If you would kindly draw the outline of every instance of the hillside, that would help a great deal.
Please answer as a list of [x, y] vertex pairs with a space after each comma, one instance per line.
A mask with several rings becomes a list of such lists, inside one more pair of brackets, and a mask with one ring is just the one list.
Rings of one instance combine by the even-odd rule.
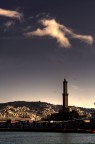
[[[44, 118], [51, 115], [52, 113], [56, 113], [60, 110], [62, 109], [62, 105], [56, 105], [44, 102], [39, 102], [41, 101], [36, 102], [32, 102], [20, 101], [14, 101], [16, 102], [0, 103], [0, 119], [15, 119], [24, 118], [28, 118], [32, 120], [41, 120], [39, 119]], [[95, 112], [95, 109], [90, 109], [79, 107], [71, 106], [69, 107], [73, 110], [76, 110], [79, 114], [79, 115], [83, 116], [85, 115], [87, 117], [91, 117], [91, 113]]]
[[61, 109], [62, 109], [62, 106], [58, 105], [54, 105], [49, 103], [43, 102], [32, 102], [18, 101], [14, 101], [16, 102], [1, 103], [0, 106], [0, 117], [1, 119], [6, 118], [31, 118], [33, 120], [41, 120], [39, 119], [44, 118], [52, 114], [52, 113], [56, 113], [57, 112]]

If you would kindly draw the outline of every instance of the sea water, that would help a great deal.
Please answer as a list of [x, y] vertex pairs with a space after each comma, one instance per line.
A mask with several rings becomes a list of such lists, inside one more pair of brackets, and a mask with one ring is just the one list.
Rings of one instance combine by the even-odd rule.
[[95, 134], [78, 133], [55, 133], [51, 132], [53, 133], [47, 132], [0, 132], [0, 144], [95, 144]]

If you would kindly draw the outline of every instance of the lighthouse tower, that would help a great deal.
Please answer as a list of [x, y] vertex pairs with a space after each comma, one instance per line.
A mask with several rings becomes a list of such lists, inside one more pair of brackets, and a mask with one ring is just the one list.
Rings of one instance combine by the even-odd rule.
[[68, 81], [67, 83], [66, 79], [64, 79], [63, 84], [63, 95], [62, 93], [63, 97], [63, 110], [69, 109], [68, 108], [68, 93], [67, 90], [68, 92], [67, 87]]

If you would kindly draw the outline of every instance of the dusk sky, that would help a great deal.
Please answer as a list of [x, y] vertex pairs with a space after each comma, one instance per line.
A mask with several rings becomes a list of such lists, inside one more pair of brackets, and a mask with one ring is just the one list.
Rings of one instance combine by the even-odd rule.
[[95, 101], [95, 38], [95, 0], [0, 0], [0, 103], [3, 103], [11, 101], [39, 101], [48, 102], [54, 104], [62, 104], [62, 94], [63, 88], [62, 84], [65, 77], [68, 82], [69, 104], [70, 105], [80, 106], [85, 107], [95, 107], [94, 103]]

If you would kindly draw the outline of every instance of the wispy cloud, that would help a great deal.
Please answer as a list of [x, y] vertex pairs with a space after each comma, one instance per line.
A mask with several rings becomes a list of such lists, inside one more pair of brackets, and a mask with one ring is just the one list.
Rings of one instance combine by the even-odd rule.
[[71, 86], [74, 90], [83, 91], [86, 89], [80, 88], [80, 87], [75, 85], [71, 85]]
[[15, 22], [13, 21], [9, 21], [5, 23], [4, 22], [4, 26], [7, 28], [8, 28], [15, 24]]
[[9, 21], [5, 23], [4, 24], [4, 32], [5, 32], [10, 28], [15, 25], [15, 22], [11, 20], [12, 21]]
[[7, 10], [0, 8], [0, 15], [3, 16], [12, 18], [17, 19], [21, 21], [22, 17], [23, 17], [22, 13], [15, 11]]
[[88, 35], [81, 35], [72, 33], [73, 38], [76, 38], [87, 43], [88, 44], [92, 44], [93, 42], [94, 41], [92, 36]]
[[93, 37], [89, 35], [82, 35], [74, 33], [73, 31], [65, 26], [60, 24], [61, 23], [56, 22], [56, 20], [54, 19], [43, 19], [39, 21], [41, 22], [40, 23], [45, 27], [42, 29], [38, 28], [37, 30], [31, 32], [27, 32], [25, 35], [29, 37], [34, 36], [52, 36], [50, 37], [55, 38], [60, 45], [61, 47], [65, 47], [66, 48], [71, 47], [71, 44], [69, 40], [71, 38], [75, 38], [80, 40], [83, 41], [88, 44], [92, 44], [93, 42]]

